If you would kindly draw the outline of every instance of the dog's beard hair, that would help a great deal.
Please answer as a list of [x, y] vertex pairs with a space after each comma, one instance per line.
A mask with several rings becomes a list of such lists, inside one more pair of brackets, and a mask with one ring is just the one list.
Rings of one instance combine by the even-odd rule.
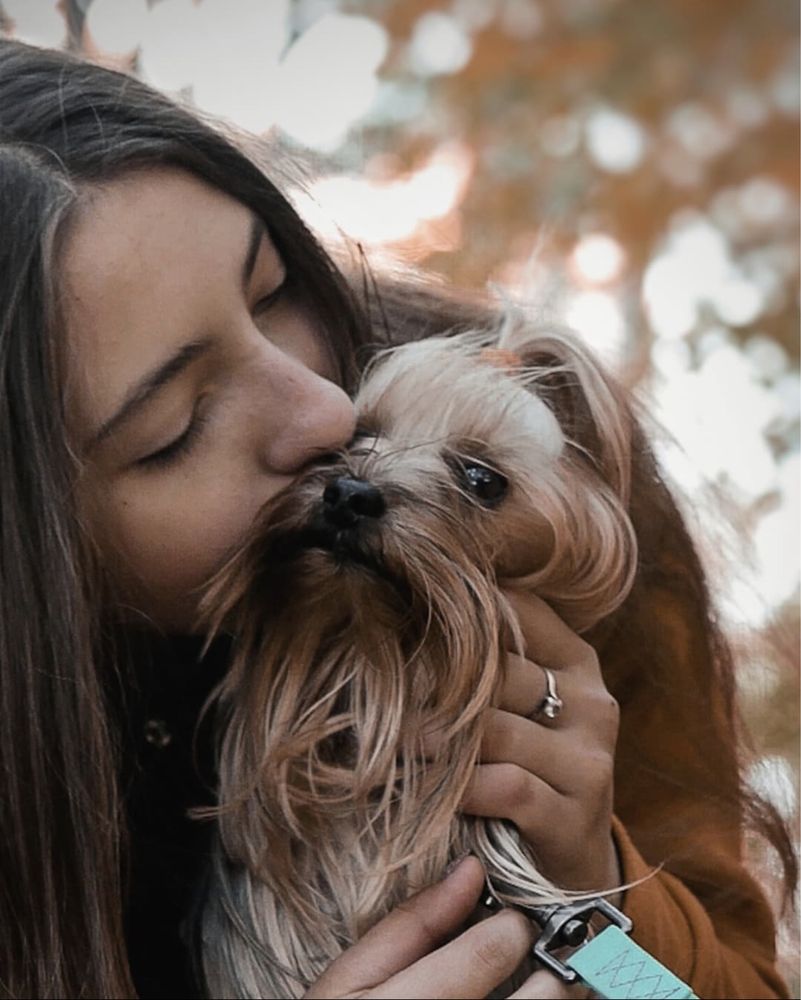
[[[337, 465], [305, 476], [264, 508], [252, 540], [220, 573], [206, 595], [205, 608], [211, 632], [223, 627], [237, 636], [233, 664], [220, 693], [224, 734], [220, 755], [220, 806], [216, 809], [221, 845], [203, 918], [204, 972], [213, 996], [300, 996], [340, 952], [408, 895], [439, 877], [449, 860], [471, 850], [481, 856], [490, 876], [515, 889], [517, 898], [537, 904], [566, 898], [537, 871], [536, 860], [510, 824], [459, 815], [456, 811], [479, 756], [483, 714], [500, 687], [505, 661], [498, 637], [505, 634], [522, 653], [520, 631], [496, 580], [506, 564], [507, 583], [545, 597], [574, 628], [585, 628], [618, 606], [632, 582], [635, 546], [621, 496], [625, 479], [615, 443], [607, 447], [611, 473], [604, 479], [577, 447], [564, 446], [529, 463], [531, 427], [516, 432], [515, 398], [500, 393], [515, 381], [468, 356], [459, 404], [459, 352], [447, 356], [448, 385], [440, 415], [426, 424], [423, 408], [437, 390], [417, 363], [393, 373], [394, 358], [438, 347], [430, 343], [403, 348], [367, 378], [359, 400], [361, 412], [377, 429], [388, 428], [387, 439], [342, 455]], [[370, 480], [385, 493], [389, 509], [351, 560], [308, 546], [310, 518], [328, 481], [343, 473]], [[496, 511], [480, 509], [452, 479], [440, 448], [453, 439], [473, 442], [498, 461], [514, 484], [513, 503]], [[410, 438], [393, 394], [411, 369], [426, 392], [416, 401], [407, 387], [400, 395], [427, 433]], [[524, 539], [534, 523], [537, 542], [520, 565], [503, 552], [502, 538]], [[479, 413], [473, 400], [487, 398], [487, 381], [497, 398]], [[595, 371], [578, 373], [585, 394]], [[605, 400], [596, 416], [611, 418]]]
[[[220, 786], [228, 790], [218, 822], [225, 852], [247, 870], [221, 870], [217, 879], [228, 888], [227, 907], [261, 944], [258, 973], [249, 995], [299, 996], [345, 946], [408, 895], [440, 876], [450, 858], [486, 841], [483, 854], [492, 853], [490, 832], [477, 838], [475, 821], [454, 817], [478, 755], [482, 712], [490, 703], [503, 667], [497, 639], [506, 613], [488, 568], [463, 558], [459, 524], [445, 532], [443, 512], [413, 520], [413, 530], [390, 532], [393, 551], [382, 548], [386, 579], [356, 565], [343, 574], [331, 572], [331, 555], [317, 551], [288, 552], [287, 539], [302, 535], [304, 519], [294, 528], [300, 498], [290, 491], [268, 512], [262, 551], [249, 551], [249, 565], [241, 569], [246, 591], [228, 590], [220, 608], [238, 637], [238, 650], [221, 696], [229, 712], [221, 754]], [[226, 934], [233, 947], [206, 964], [226, 963], [241, 983], [243, 963], [253, 965], [252, 948]], [[435, 734], [441, 750], [425, 761], [424, 733]], [[209, 969], [209, 985], [215, 996], [232, 981], [215, 982]], [[217, 940], [220, 928], [209, 929], [207, 913], [207, 940]]]

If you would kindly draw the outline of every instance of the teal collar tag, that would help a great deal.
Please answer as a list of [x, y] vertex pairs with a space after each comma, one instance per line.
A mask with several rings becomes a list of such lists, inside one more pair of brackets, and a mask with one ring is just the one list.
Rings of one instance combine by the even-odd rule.
[[688, 985], [673, 974], [616, 926], [609, 925], [564, 961], [598, 996], [607, 1000], [666, 998], [673, 1000], [698, 1000]]
[[[483, 905], [490, 910], [496, 910], [503, 905], [512, 905], [540, 925], [541, 930], [532, 950], [533, 957], [544, 967], [567, 983], [583, 982], [602, 1000], [698, 1000], [692, 989], [628, 936], [632, 928], [632, 921], [602, 896], [559, 905], [533, 906], [511, 901], [502, 903], [488, 878]], [[590, 938], [590, 920], [596, 913], [610, 923], [594, 937]], [[568, 958], [558, 957], [566, 947], [575, 949]]]

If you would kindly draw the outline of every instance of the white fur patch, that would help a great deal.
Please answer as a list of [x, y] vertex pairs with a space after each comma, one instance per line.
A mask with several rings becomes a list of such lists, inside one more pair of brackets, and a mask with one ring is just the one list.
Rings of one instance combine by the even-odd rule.
[[534, 385], [525, 383], [525, 371], [509, 373], [480, 360], [477, 349], [481, 344], [477, 337], [432, 338], [404, 345], [385, 354], [371, 371], [355, 401], [360, 413], [378, 423], [373, 429], [383, 436], [409, 444], [413, 442], [445, 444], [463, 437], [491, 442], [503, 441], [505, 447], [531, 458], [539, 454], [545, 460], [555, 460], [564, 449], [565, 439], [557, 418], [537, 393]]

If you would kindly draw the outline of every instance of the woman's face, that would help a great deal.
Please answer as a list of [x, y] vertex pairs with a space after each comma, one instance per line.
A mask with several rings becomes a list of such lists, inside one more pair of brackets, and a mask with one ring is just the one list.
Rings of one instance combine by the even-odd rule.
[[86, 463], [80, 494], [90, 527], [131, 611], [168, 630], [191, 630], [200, 586], [245, 534], [259, 508], [316, 456], [346, 444], [354, 432], [355, 414], [349, 398], [334, 381], [334, 363], [313, 318], [304, 306], [304, 288], [295, 288], [261, 222], [244, 205], [176, 168], [146, 170], [91, 190], [70, 233], [65, 250], [64, 288], [70, 350], [69, 409], [78, 448]]

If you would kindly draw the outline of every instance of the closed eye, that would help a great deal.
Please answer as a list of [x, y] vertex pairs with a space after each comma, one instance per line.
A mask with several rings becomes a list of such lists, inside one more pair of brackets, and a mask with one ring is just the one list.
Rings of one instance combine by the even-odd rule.
[[165, 467], [177, 461], [189, 452], [199, 438], [208, 420], [208, 412], [200, 412], [198, 404], [196, 404], [189, 423], [183, 432], [175, 439], [155, 452], [137, 460], [134, 465], [140, 467], [148, 468]]
[[282, 299], [293, 287], [293, 283], [289, 274], [285, 273], [283, 279], [280, 284], [269, 293], [260, 299], [259, 299], [254, 308], [254, 314], [259, 315], [267, 311], [272, 307], [279, 303]]

